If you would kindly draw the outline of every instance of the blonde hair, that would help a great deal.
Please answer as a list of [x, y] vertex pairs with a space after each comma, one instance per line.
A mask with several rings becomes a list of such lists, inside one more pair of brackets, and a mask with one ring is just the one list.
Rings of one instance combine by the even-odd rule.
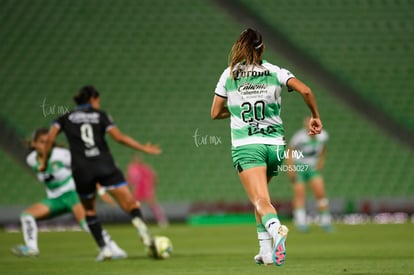
[[249, 28], [244, 30], [236, 41], [233, 45], [231, 50], [229, 54], [228, 61], [230, 69], [230, 73], [232, 78], [236, 78], [238, 69], [236, 65], [242, 62], [246, 69], [251, 65], [261, 65], [261, 61], [264, 48], [264, 46], [261, 34], [257, 31]]

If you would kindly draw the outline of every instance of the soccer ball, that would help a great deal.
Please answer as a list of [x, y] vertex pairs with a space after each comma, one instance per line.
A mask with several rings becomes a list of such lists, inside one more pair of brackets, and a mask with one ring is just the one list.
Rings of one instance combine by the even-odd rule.
[[156, 236], [154, 237], [154, 241], [155, 251], [153, 251], [157, 254], [152, 256], [155, 258], [158, 259], [164, 259], [169, 258], [173, 250], [173, 246], [171, 241], [168, 237], [164, 236]]

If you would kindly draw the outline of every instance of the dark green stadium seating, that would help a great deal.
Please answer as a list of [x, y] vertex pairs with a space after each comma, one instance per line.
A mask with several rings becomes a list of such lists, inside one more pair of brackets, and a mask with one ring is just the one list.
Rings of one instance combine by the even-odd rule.
[[313, 1], [297, 0], [282, 0], [278, 1], [266, 0], [241, 0], [240, 2], [249, 7], [252, 11], [271, 25], [283, 32], [286, 37], [352, 86], [365, 98], [414, 133], [414, 114], [413, 110], [414, 96], [412, 92], [414, 85], [412, 78], [414, 70], [412, 59], [414, 52], [412, 40], [414, 33], [414, 18], [412, 14], [414, 7], [414, 2], [409, 0], [371, 1], [360, 1], [356, 0], [342, 1], [318, 0]]
[[12, 158], [1, 150], [0, 151], [0, 171], [2, 192], [0, 196], [0, 207], [6, 205], [26, 205], [38, 201], [44, 197], [46, 193], [41, 183], [36, 180], [27, 170], [22, 167]]
[[[35, 127], [49, 125], [52, 119], [73, 106], [71, 98], [82, 85], [93, 84], [102, 92], [102, 109], [108, 110], [121, 130], [143, 142], [149, 141], [159, 143], [163, 150], [162, 156], [144, 156], [159, 174], [159, 197], [161, 201], [247, 201], [231, 162], [229, 121], [211, 121], [209, 114], [214, 89], [219, 76], [226, 66], [228, 51], [243, 27], [210, 2], [185, 0], [173, 1], [51, 1], [6, 1], [0, 0], [0, 76], [0, 115], [5, 116], [28, 137]], [[325, 170], [328, 192], [332, 197], [413, 196], [413, 161], [412, 154], [386, 136], [306, 77], [300, 69], [291, 67], [288, 62], [269, 49], [265, 57], [270, 61], [288, 68], [312, 87], [317, 97], [326, 128], [330, 134], [329, 153]], [[302, 117], [308, 112], [299, 95], [284, 93], [282, 111], [288, 138], [302, 123]], [[0, 171], [4, 190], [11, 190], [33, 179], [2, 152]], [[42, 194], [43, 190], [32, 184], [33, 188], [18, 189], [19, 193], [12, 196], [4, 192], [0, 196], [0, 205], [33, 201], [33, 194]], [[280, 175], [271, 186], [273, 198], [289, 198], [291, 194], [290, 185], [285, 175]], [[125, 168], [134, 151], [110, 141], [110, 146], [120, 167]], [[213, 142], [220, 138], [221, 143], [196, 145], [194, 138], [195, 132]], [[66, 141], [60, 136], [60, 143]]]

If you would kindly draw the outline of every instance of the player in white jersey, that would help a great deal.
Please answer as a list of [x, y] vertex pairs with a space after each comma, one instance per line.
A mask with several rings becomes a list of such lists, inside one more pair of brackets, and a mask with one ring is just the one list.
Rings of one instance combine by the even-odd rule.
[[255, 209], [258, 236], [260, 249], [259, 253], [255, 258], [256, 263], [282, 265], [286, 257], [286, 248], [285, 243], [289, 229], [280, 223], [277, 213], [271, 202], [268, 188], [268, 184], [272, 177], [277, 175], [277, 170], [283, 159], [285, 144], [283, 125], [280, 116], [282, 87], [299, 92], [303, 97], [311, 112], [311, 119], [307, 131], [311, 135], [319, 134], [322, 129], [322, 125], [314, 96], [310, 88], [296, 78], [287, 70], [278, 67], [262, 59], [264, 45], [261, 34], [257, 31], [252, 29], [244, 30], [232, 47], [229, 57], [229, 67], [224, 70], [217, 84], [211, 110], [211, 118], [216, 119], [224, 119], [230, 117], [232, 146], [232, 153], [234, 166], [237, 170], [244, 189]]
[[[68, 212], [72, 212], [84, 231], [89, 232], [85, 217], [85, 212], [80, 202], [76, 192], [71, 170], [71, 156], [68, 149], [57, 147], [53, 147], [48, 159], [48, 165], [45, 171], [41, 172], [38, 171], [39, 163], [39, 155], [42, 151], [47, 139], [48, 132], [48, 128], [40, 128], [34, 131], [31, 142], [31, 146], [35, 149], [28, 155], [26, 160], [28, 165], [36, 172], [38, 180], [44, 183], [46, 188], [47, 198], [29, 207], [22, 212], [20, 217], [25, 244], [16, 246], [11, 249], [12, 253], [18, 256], [39, 256], [38, 239], [38, 230], [36, 220], [41, 219], [55, 217]], [[125, 252], [117, 246], [117, 244], [112, 240], [107, 232], [104, 232], [105, 240], [111, 248], [112, 252], [113, 258], [124, 258], [127, 256]]]
[[[308, 224], [306, 218], [306, 210], [305, 206], [306, 194], [306, 188], [305, 184], [309, 184], [315, 198], [320, 215], [320, 224], [325, 231], [332, 231], [331, 218], [329, 207], [329, 202], [325, 194], [324, 180], [320, 172], [324, 166], [326, 153], [326, 144], [328, 140], [328, 134], [324, 129], [319, 135], [313, 136], [307, 135], [305, 128], [302, 128], [293, 135], [288, 147], [289, 158], [287, 159], [287, 163], [291, 169], [288, 169], [288, 175], [291, 181], [294, 192], [293, 205], [293, 214], [295, 224], [299, 231], [306, 232], [309, 230]], [[309, 123], [309, 117], [304, 118], [304, 127]]]

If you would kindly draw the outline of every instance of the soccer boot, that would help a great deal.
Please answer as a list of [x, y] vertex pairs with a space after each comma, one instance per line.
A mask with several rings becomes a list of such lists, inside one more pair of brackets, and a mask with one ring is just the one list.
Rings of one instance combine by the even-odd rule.
[[96, 261], [99, 262], [104, 261], [111, 260], [113, 255], [112, 256], [112, 252], [109, 246], [107, 244], [105, 247], [101, 248], [101, 249], [97, 257], [96, 256]]
[[24, 257], [35, 257], [39, 255], [39, 251], [33, 249], [25, 245], [17, 245], [11, 249], [11, 251], [14, 255]]
[[112, 240], [111, 240], [109, 244], [109, 247], [112, 253], [112, 259], [122, 259], [127, 258], [127, 253], [122, 249]]
[[254, 257], [255, 263], [261, 265], [273, 265], [272, 253], [267, 253], [263, 255], [259, 253]]
[[147, 247], [151, 246], [152, 242], [152, 238], [148, 231], [148, 229], [145, 223], [139, 218], [134, 218], [132, 221], [133, 225], [135, 226], [142, 241], [145, 246]]
[[274, 245], [273, 249], [272, 256], [273, 263], [277, 266], [281, 266], [284, 262], [286, 258], [286, 241], [289, 229], [284, 225], [280, 225], [276, 238], [274, 240]]

